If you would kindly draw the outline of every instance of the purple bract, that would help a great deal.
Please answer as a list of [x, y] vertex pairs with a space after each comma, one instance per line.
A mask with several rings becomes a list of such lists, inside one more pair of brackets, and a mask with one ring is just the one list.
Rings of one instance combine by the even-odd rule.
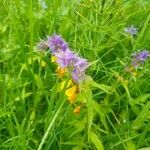
[[49, 47], [51, 54], [56, 57], [56, 61], [57, 65], [61, 68], [66, 68], [66, 70], [70, 73], [72, 78], [75, 81], [73, 82], [79, 83], [79, 81], [83, 80], [85, 76], [85, 71], [89, 66], [89, 64], [86, 59], [84, 59], [80, 57], [76, 54], [74, 53], [70, 50], [66, 41], [62, 39], [63, 38], [59, 35], [54, 34], [53, 36], [49, 36], [47, 37], [47, 41], [41, 41], [38, 45], [39, 48], [41, 49], [45, 49], [46, 46]]
[[78, 57], [77, 56], [76, 61], [74, 65], [74, 68], [72, 72], [72, 76], [73, 80], [77, 82], [83, 79], [84, 79], [85, 75], [85, 71], [89, 66], [89, 65], [86, 59], [85, 59]]
[[51, 36], [48, 36], [49, 48], [51, 49], [52, 53], [57, 53], [61, 51], [66, 51], [64, 50], [68, 49], [68, 44], [63, 40], [61, 36], [53, 34], [55, 35]]
[[56, 59], [57, 57], [57, 62], [62, 68], [72, 66], [74, 62], [75, 56], [69, 49], [64, 50], [66, 51], [61, 51], [57, 53], [55, 53]]

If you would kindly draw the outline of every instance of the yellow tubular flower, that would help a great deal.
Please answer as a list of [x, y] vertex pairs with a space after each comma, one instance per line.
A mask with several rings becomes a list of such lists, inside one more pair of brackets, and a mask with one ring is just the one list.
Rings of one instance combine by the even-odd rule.
[[74, 93], [75, 95], [75, 93], [77, 90], [77, 86], [75, 85], [70, 88], [66, 90], [65, 94], [69, 97], [71, 97]]
[[63, 77], [64, 76], [66, 72], [66, 68], [63, 68], [57, 67], [56, 71], [59, 77]]
[[73, 112], [77, 114], [79, 114], [81, 110], [81, 106], [79, 106], [75, 108]]
[[68, 97], [69, 102], [72, 104], [74, 103], [77, 97], [77, 93], [74, 93], [74, 94]]

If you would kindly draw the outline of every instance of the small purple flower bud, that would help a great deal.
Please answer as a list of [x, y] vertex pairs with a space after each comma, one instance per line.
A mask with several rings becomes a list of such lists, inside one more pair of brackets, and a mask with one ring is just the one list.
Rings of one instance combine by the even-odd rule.
[[124, 32], [125, 32], [133, 36], [137, 35], [138, 31], [137, 32], [137, 28], [135, 28], [132, 24], [130, 27], [126, 27], [124, 30]]
[[144, 50], [140, 52], [136, 52], [132, 54], [133, 58], [132, 59], [132, 65], [136, 68], [140, 65], [142, 65], [148, 58], [149, 56], [150, 58], [150, 52], [146, 50]]

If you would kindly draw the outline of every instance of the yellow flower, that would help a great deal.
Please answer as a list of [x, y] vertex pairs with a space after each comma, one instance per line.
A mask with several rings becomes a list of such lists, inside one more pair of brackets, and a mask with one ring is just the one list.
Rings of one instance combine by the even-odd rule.
[[51, 56], [51, 62], [56, 62], [57, 58], [55, 56]]
[[77, 97], [77, 93], [74, 93], [74, 94], [68, 97], [69, 102], [72, 104], [74, 103]]
[[73, 104], [75, 101], [77, 97], [78, 89], [79, 88], [75, 85], [73, 86], [72, 87], [67, 89], [65, 92], [66, 96], [67, 96], [70, 103]]
[[77, 114], [79, 114], [81, 110], [81, 106], [79, 106], [75, 108], [73, 112]]
[[66, 90], [65, 94], [69, 97], [70, 97], [74, 94], [75, 94], [77, 90], [77, 86], [75, 85], [70, 88]]
[[46, 62], [42, 60], [41, 62], [41, 66], [44, 67], [46, 66]]
[[68, 81], [64, 81], [62, 82], [60, 88], [61, 86], [61, 91], [63, 89], [66, 84], [66, 87], [64, 88], [67, 88], [65, 92], [65, 94], [67, 97], [67, 98], [72, 105], [75, 101], [77, 97], [78, 89], [77, 85], [74, 85], [73, 81], [72, 80], [72, 79], [67, 82], [69, 83], [65, 83]]
[[59, 77], [63, 77], [64, 76], [66, 72], [66, 68], [63, 68], [57, 67], [56, 71]]

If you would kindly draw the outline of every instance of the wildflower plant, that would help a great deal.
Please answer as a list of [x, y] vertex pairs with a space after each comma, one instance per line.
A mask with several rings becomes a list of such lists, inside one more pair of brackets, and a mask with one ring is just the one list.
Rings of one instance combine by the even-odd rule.
[[[59, 35], [53, 34], [55, 35], [49, 36], [47, 37], [47, 41], [42, 41], [38, 44], [38, 48], [42, 50], [45, 49], [49, 48], [51, 56], [51, 61], [57, 65], [57, 67], [56, 72], [61, 81], [61, 89], [67, 88], [66, 89], [65, 93], [67, 97], [67, 98], [72, 105], [73, 103], [76, 107], [75, 103], [77, 102], [77, 100], [78, 95], [81, 91], [80, 86], [83, 82], [85, 80], [86, 76], [85, 72], [89, 65], [88, 61], [86, 59], [82, 58], [78, 55], [70, 50], [70, 49], [67, 42]], [[78, 110], [82, 106], [77, 106]], [[67, 82], [67, 86], [66, 87], [64, 86]], [[69, 82], [68, 80], [69, 78]]]
[[150, 52], [146, 50], [141, 50], [143, 51], [134, 52], [132, 55], [132, 61], [131, 59], [132, 62], [131, 63], [134, 68], [138, 68], [144, 64], [146, 60], [150, 57]]
[[144, 49], [144, 50], [139, 51], [135, 52], [131, 55], [131, 61], [130, 65], [126, 68], [126, 71], [129, 72], [134, 76], [136, 76], [138, 72], [136, 72], [140, 69], [142, 69], [144, 64], [150, 56], [150, 52], [149, 51]]
[[[87, 107], [87, 115], [88, 129], [87, 131], [88, 139], [91, 132], [91, 128], [93, 117], [93, 106], [92, 91], [92, 87], [97, 87], [101, 89], [106, 89], [107, 92], [107, 88], [100, 85], [93, 81], [93, 80], [90, 76], [86, 75], [86, 69], [90, 66], [88, 61], [87, 60], [87, 59], [82, 58], [77, 54], [70, 50], [70, 49], [67, 42], [59, 35], [53, 34], [55, 35], [49, 36], [48, 37], [46, 43], [48, 43], [49, 50], [48, 51], [50, 54], [52, 64], [53, 62], [56, 66], [56, 72], [57, 76], [59, 79], [60, 83], [59, 87], [59, 91], [64, 91], [64, 93], [66, 97], [69, 102], [73, 107], [73, 113], [78, 114], [80, 114], [81, 108], [85, 106]], [[38, 150], [42, 150], [41, 149], [49, 131], [51, 127], [51, 123], [42, 139], [40, 144]], [[60, 109], [63, 105], [63, 102], [61, 106]], [[58, 111], [59, 113], [59, 108]]]

